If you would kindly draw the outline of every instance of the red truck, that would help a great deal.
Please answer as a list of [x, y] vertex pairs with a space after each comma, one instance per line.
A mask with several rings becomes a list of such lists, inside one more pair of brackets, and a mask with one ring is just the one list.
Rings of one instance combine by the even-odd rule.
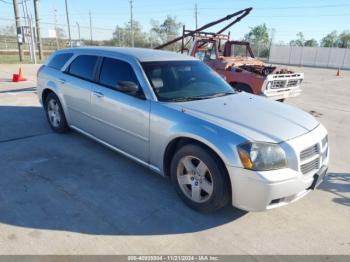
[[230, 41], [228, 36], [222, 35], [208, 36], [208, 33], [204, 36], [198, 34], [193, 42], [192, 46], [188, 52], [191, 55], [198, 58], [207, 64], [217, 72], [233, 87], [239, 90], [267, 97], [275, 100], [282, 101], [286, 98], [298, 96], [302, 92], [301, 85], [304, 77], [303, 73], [296, 73], [288, 69], [266, 64], [255, 57], [251, 48], [249, 42], [239, 41]]

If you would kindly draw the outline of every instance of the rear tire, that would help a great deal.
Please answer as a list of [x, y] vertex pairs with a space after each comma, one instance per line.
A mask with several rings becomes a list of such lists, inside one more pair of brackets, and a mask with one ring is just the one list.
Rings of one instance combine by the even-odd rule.
[[65, 116], [62, 106], [57, 95], [53, 93], [49, 93], [46, 98], [45, 103], [45, 109], [47, 118], [50, 126], [54, 132], [60, 133], [64, 133], [68, 131], [69, 129]]
[[230, 181], [226, 170], [218, 157], [212, 152], [202, 146], [194, 144], [190, 144], [182, 147], [175, 154], [171, 162], [170, 173], [172, 182], [177, 192], [183, 201], [190, 207], [198, 211], [205, 212], [212, 212], [225, 206], [229, 201], [231, 197], [230, 190]]

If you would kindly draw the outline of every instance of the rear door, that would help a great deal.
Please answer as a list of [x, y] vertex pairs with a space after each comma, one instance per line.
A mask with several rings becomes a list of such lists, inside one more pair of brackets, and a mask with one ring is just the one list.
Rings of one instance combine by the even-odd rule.
[[[142, 88], [133, 68], [129, 62], [113, 58], [106, 57], [102, 59], [99, 73], [97, 77], [99, 83], [93, 85], [91, 100], [91, 114], [95, 121], [93, 127], [94, 127], [93, 134], [97, 137], [125, 152], [143, 161], [148, 162], [149, 139], [149, 127], [150, 101], [145, 98]], [[140, 93], [124, 93], [115, 89], [120, 81], [130, 81], [136, 83], [140, 89]]]
[[70, 120], [70, 124], [75, 126], [85, 131], [90, 132], [91, 130], [91, 123], [92, 121], [90, 117], [90, 100], [92, 88], [92, 82], [95, 78], [98, 56], [90, 55], [78, 55], [71, 63], [65, 71], [64, 77], [58, 81], [61, 81], [61, 86], [67, 107], [69, 112]]

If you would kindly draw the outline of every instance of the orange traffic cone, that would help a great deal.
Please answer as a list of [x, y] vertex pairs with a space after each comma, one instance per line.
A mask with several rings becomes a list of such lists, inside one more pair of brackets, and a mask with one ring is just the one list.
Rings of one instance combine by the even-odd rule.
[[17, 74], [13, 74], [12, 81], [13, 82], [25, 81], [28, 80], [24, 77], [21, 67], [19, 69], [19, 73]]
[[336, 76], [340, 76], [340, 69], [338, 68], [336, 75]]

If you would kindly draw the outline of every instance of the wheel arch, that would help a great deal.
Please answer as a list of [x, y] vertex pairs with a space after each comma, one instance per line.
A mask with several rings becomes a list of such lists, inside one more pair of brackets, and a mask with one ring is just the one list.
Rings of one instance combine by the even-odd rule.
[[53, 90], [49, 88], [45, 88], [42, 92], [41, 99], [44, 106], [45, 104], [45, 103], [47, 96], [51, 93], [53, 93], [57, 95]]
[[207, 141], [202, 141], [199, 139], [193, 137], [185, 136], [179, 136], [174, 138], [168, 143], [164, 152], [163, 163], [163, 172], [165, 176], [170, 176], [170, 166], [173, 155], [182, 147], [189, 144], [195, 144], [210, 151], [211, 152], [215, 155], [222, 166], [226, 171], [228, 176], [228, 172], [226, 167], [225, 162], [223, 159], [223, 155], [218, 149], [213, 147], [212, 145], [208, 145]]
[[43, 107], [45, 108], [45, 101], [48, 95], [51, 93], [55, 94], [58, 98], [63, 108], [63, 111], [66, 118], [68, 124], [70, 122], [69, 119], [70, 119], [69, 116], [66, 104], [63, 98], [63, 96], [62, 94], [54, 83], [50, 83], [50, 81], [47, 86], [42, 90], [41, 95], [41, 99]]

